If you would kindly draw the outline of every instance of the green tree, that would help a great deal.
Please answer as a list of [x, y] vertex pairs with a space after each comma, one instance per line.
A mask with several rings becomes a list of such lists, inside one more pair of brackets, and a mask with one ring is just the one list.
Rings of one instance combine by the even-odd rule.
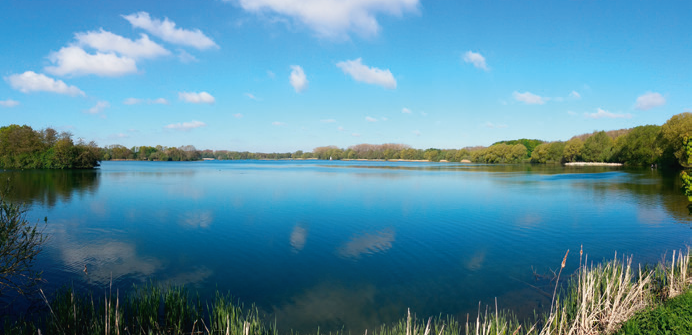
[[617, 138], [614, 149], [615, 159], [620, 162], [630, 165], [649, 165], [655, 163], [660, 159], [661, 151], [657, 143], [657, 138], [660, 133], [661, 126], [651, 125], [634, 127], [630, 132]]
[[657, 139], [659, 145], [659, 149], [661, 153], [661, 162], [668, 165], [679, 165], [683, 167], [692, 167], [692, 163], [687, 160], [686, 153], [686, 149], [683, 144], [685, 137], [692, 133], [692, 113], [687, 112], [675, 115], [670, 119], [661, 127], [661, 131]]
[[578, 138], [573, 138], [566, 142], [563, 152], [563, 162], [575, 162], [581, 159], [581, 151], [584, 146], [584, 142]]
[[24, 295], [29, 289], [40, 281], [40, 272], [32, 268], [33, 261], [41, 251], [46, 238], [40, 229], [35, 224], [31, 224], [26, 218], [27, 207], [16, 205], [5, 198], [9, 190], [6, 186], [4, 193], [0, 191], [0, 297], [10, 290]]
[[613, 141], [611, 137], [607, 135], [605, 131], [601, 131], [587, 138], [581, 151], [582, 160], [589, 162], [607, 162], [611, 159], [613, 147]]

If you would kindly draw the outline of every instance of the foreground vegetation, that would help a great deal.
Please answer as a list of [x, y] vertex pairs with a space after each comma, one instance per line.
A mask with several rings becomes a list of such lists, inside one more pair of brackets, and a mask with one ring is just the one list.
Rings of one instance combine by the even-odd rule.
[[[681, 253], [674, 253], [670, 263], [659, 265], [651, 269], [633, 267], [631, 258], [620, 259], [616, 256], [613, 260], [597, 265], [589, 265], [588, 259], [580, 254], [582, 264], [577, 272], [560, 281], [561, 270], [565, 265], [566, 255], [561, 265], [550, 310], [532, 320], [520, 322], [508, 311], [499, 310], [497, 304], [480, 310], [475, 317], [461, 321], [449, 315], [419, 319], [410, 313], [397, 322], [366, 331], [372, 335], [407, 335], [516, 334], [610, 334], [618, 331], [624, 322], [636, 315], [632, 322], [648, 322], [649, 318], [637, 314], [667, 301], [689, 290], [692, 272], [689, 251]], [[131, 294], [122, 297], [117, 290], [109, 288], [101, 295], [82, 295], [68, 288], [60, 290], [50, 300], [42, 294], [46, 307], [41, 315], [29, 320], [5, 322], [3, 331], [14, 334], [35, 334], [39, 332], [49, 334], [236, 334], [240, 335], [259, 334], [278, 335], [277, 325], [264, 317], [253, 307], [246, 308], [241, 304], [235, 303], [230, 296], [219, 294], [210, 302], [204, 303], [181, 286], [164, 288], [149, 283], [134, 290]], [[686, 327], [689, 318], [670, 318], [665, 321], [671, 329]], [[689, 299], [663, 305], [690, 310]], [[624, 327], [637, 327], [627, 323]]]
[[194, 146], [166, 147], [137, 146], [129, 148], [119, 145], [111, 145], [101, 149], [102, 160], [116, 159], [174, 161], [199, 160], [205, 158], [224, 160], [253, 159], [326, 159], [418, 160], [460, 162], [465, 161], [483, 163], [563, 163], [580, 161], [589, 162], [605, 162], [622, 163], [628, 165], [646, 165], [657, 164], [675, 167], [690, 167], [686, 160], [687, 154], [681, 143], [686, 136], [692, 136], [692, 113], [685, 112], [674, 116], [663, 125], [646, 125], [633, 128], [610, 131], [601, 131], [575, 136], [567, 141], [547, 142], [535, 139], [522, 139], [497, 142], [488, 147], [468, 147], [460, 149], [416, 149], [404, 144], [358, 144], [345, 149], [334, 146], [315, 147], [312, 152], [297, 151], [292, 153], [257, 153], [221, 150], [197, 150]]

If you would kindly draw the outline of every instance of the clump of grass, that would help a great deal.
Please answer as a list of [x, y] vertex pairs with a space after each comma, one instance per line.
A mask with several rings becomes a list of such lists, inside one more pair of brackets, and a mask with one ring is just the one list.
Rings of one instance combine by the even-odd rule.
[[692, 290], [686, 293], [676, 297], [653, 309], [644, 311], [636, 315], [624, 323], [618, 334], [645, 335], [670, 334], [692, 334]]

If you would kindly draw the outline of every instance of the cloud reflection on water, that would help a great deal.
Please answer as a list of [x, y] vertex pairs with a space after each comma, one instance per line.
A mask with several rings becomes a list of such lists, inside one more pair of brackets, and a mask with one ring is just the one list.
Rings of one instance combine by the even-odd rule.
[[395, 233], [389, 229], [383, 229], [385, 230], [378, 231], [372, 234], [370, 233], [365, 233], [359, 236], [355, 236], [337, 250], [340, 257], [347, 258], [358, 258], [363, 255], [373, 254], [386, 251], [392, 247], [392, 243], [395, 239]]
[[290, 243], [292, 247], [294, 252], [300, 252], [304, 247], [306, 242], [307, 234], [307, 230], [298, 223], [294, 228], [290, 236]]

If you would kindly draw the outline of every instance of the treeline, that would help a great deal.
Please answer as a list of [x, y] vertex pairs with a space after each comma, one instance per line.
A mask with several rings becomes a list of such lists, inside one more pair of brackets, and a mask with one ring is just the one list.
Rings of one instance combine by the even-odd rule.
[[89, 169], [99, 165], [100, 158], [98, 146], [93, 142], [86, 143], [80, 139], [76, 144], [72, 139], [72, 134], [68, 132], [58, 133], [55, 129], [49, 128], [37, 131], [26, 125], [21, 126], [12, 124], [8, 126], [0, 127], [0, 168], [5, 169]]
[[[646, 165], [657, 164], [671, 166], [689, 167], [688, 158], [691, 154], [683, 146], [685, 136], [692, 136], [692, 113], [685, 112], [674, 116], [661, 126], [649, 125], [611, 131], [601, 131], [575, 136], [567, 141], [546, 142], [535, 139], [522, 139], [497, 142], [488, 147], [468, 147], [460, 149], [416, 149], [404, 144], [358, 144], [345, 149], [334, 146], [315, 147], [312, 152], [258, 153], [222, 150], [198, 150], [192, 145], [178, 147], [152, 146], [141, 146], [129, 148], [119, 145], [112, 145], [96, 150], [97, 159], [108, 160], [189, 161], [205, 159], [230, 160], [274, 159], [315, 159], [330, 160], [357, 159], [380, 160], [423, 160], [434, 161], [492, 163], [544, 163], [599, 162], [623, 163], [627, 165]], [[50, 128], [39, 132], [27, 132], [35, 135], [36, 140], [25, 140], [20, 144], [9, 144], [9, 140], [0, 138], [0, 148], [40, 148], [26, 151], [16, 150], [9, 154], [2, 153], [4, 167], [20, 166], [37, 168], [58, 166], [73, 167], [90, 166], [82, 164], [63, 165], [57, 164], [37, 164], [45, 160], [37, 153], [46, 148], [52, 148], [60, 141], [72, 143], [69, 134], [58, 135]], [[93, 143], [86, 145], [80, 141], [75, 147], [74, 153], [83, 152], [86, 147], [93, 153], [95, 147]], [[46, 156], [52, 163], [55, 156], [64, 157], [59, 147]], [[10, 126], [1, 129], [24, 129], [29, 127]], [[35, 142], [41, 145], [26, 144]]]

